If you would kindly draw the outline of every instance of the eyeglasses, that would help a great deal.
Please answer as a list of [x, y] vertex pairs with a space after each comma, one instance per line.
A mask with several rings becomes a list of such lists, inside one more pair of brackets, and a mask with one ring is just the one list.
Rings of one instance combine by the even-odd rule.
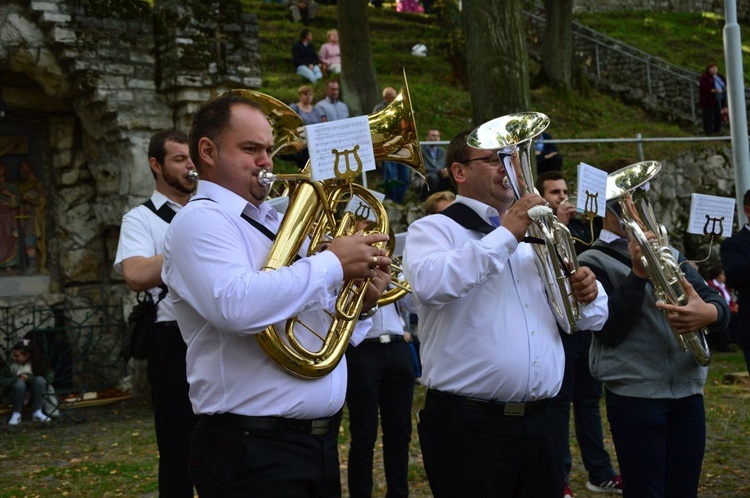
[[474, 158], [455, 161], [461, 163], [468, 163], [474, 161], [482, 161], [487, 163], [493, 167], [498, 167], [502, 165], [501, 159], [495, 154], [489, 156], [483, 157]]

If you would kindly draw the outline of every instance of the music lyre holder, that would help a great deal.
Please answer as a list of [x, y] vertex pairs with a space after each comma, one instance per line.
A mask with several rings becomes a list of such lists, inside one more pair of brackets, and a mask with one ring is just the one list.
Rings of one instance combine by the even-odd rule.
[[[595, 237], [593, 221], [597, 215], [598, 209], [598, 192], [594, 193], [589, 192], [587, 188], [585, 192], [586, 198], [584, 205], [584, 210], [581, 216], [588, 221], [590, 236], [590, 242], [585, 241], [576, 237], [572, 237], [574, 241], [586, 246], [591, 246], [595, 241]], [[570, 201], [569, 197], [568, 201]]]
[[714, 243], [723, 233], [723, 222], [725, 218], [724, 216], [715, 218], [705, 214], [706, 221], [703, 228], [703, 239], [709, 242], [709, 246], [708, 253], [704, 259], [700, 260], [691, 261], [691, 263], [701, 263], [707, 261], [711, 256]]

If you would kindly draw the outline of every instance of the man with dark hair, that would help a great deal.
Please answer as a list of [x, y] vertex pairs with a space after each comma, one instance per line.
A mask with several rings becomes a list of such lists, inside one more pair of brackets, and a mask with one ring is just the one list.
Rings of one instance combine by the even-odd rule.
[[[440, 213], [416, 220], [408, 229], [404, 255], [404, 271], [411, 286], [420, 322], [421, 354], [423, 366], [421, 381], [428, 389], [424, 408], [418, 414], [418, 431], [426, 471], [434, 496], [504, 496], [563, 497], [562, 446], [558, 417], [549, 401], [558, 393], [563, 377], [564, 353], [557, 326], [533, 250], [526, 234], [531, 221], [529, 209], [544, 210], [545, 199], [530, 193], [515, 201], [512, 190], [505, 186], [506, 173], [495, 151], [472, 148], [465, 142], [469, 131], [460, 134], [448, 145], [447, 160], [458, 194], [454, 203]], [[583, 304], [581, 328], [600, 329], [606, 320], [606, 297], [589, 269], [575, 274], [573, 288], [576, 298]]]
[[[450, 185], [449, 174], [446, 167], [446, 152], [443, 147], [435, 144], [421, 145], [422, 154], [424, 161], [425, 170], [427, 174], [426, 183], [427, 188], [422, 188], [421, 199], [425, 201], [429, 194], [449, 189]], [[427, 130], [426, 141], [431, 142], [437, 142], [441, 140], [440, 130], [434, 129]]]
[[[621, 474], [624, 495], [638, 497], [655, 496], [696, 497], [705, 447], [705, 414], [703, 391], [708, 369], [700, 365], [690, 353], [682, 351], [673, 334], [688, 334], [707, 326], [713, 333], [723, 329], [730, 318], [727, 304], [690, 265], [682, 264], [686, 301], [683, 306], [667, 304], [657, 300], [642, 260], [642, 250], [638, 242], [627, 234], [619, 220], [620, 207], [615, 200], [610, 200], [599, 239], [579, 257], [580, 264], [591, 268], [609, 295], [609, 319], [601, 330], [593, 332], [589, 364], [593, 377], [604, 383], [607, 412]], [[687, 260], [675, 248], [665, 247], [680, 264]], [[611, 163], [602, 168], [610, 174], [620, 168]], [[651, 240], [656, 236], [650, 231], [643, 234]]]
[[[738, 311], [736, 319], [737, 343], [742, 348], [748, 370], [750, 373], [750, 226], [746, 224], [736, 233], [722, 242], [720, 250], [721, 261], [726, 279], [726, 284], [737, 292]], [[743, 203], [743, 209], [746, 217], [750, 218], [750, 189], [744, 194]]]
[[[175, 303], [175, 313], [187, 347], [187, 365], [191, 404], [200, 418], [191, 440], [190, 469], [200, 496], [309, 497], [336, 497], [341, 495], [335, 418], [343, 406], [347, 386], [346, 363], [344, 359], [313, 379], [291, 375], [264, 352], [257, 335], [272, 326], [280, 332], [293, 325], [296, 340], [316, 352], [331, 326], [331, 315], [344, 281], [368, 278], [362, 313], [355, 320], [350, 342], [357, 345], [369, 329], [378, 299], [390, 280], [390, 262], [385, 250], [373, 245], [387, 241], [387, 235], [358, 233], [334, 238], [324, 251], [279, 268], [263, 270], [276, 237], [282, 221], [274, 208], [265, 202], [269, 187], [259, 180], [260, 173], [273, 171], [274, 136], [268, 119], [255, 102], [236, 90], [222, 95], [204, 104], [195, 114], [190, 136], [190, 150], [201, 178], [195, 198], [174, 218], [166, 238], [163, 274]], [[308, 253], [305, 241], [299, 255]], [[298, 316], [301, 323], [289, 322]]]
[[175, 320], [172, 297], [161, 277], [165, 235], [171, 219], [188, 201], [196, 185], [188, 176], [194, 167], [188, 153], [187, 136], [182, 132], [175, 130], [164, 130], [153, 135], [148, 146], [148, 160], [150, 170], [155, 179], [156, 187], [149, 201], [131, 210], [123, 217], [114, 268], [123, 275], [127, 286], [134, 292], [148, 291], [158, 306], [152, 350], [148, 360], [148, 379], [150, 384], [159, 454], [159, 494], [163, 496], [193, 498], [193, 487], [188, 468], [189, 437], [196, 422], [189, 400], [185, 358], [186, 348]]
[[350, 116], [349, 109], [346, 103], [340, 100], [340, 85], [338, 80], [330, 80], [326, 82], [325, 92], [327, 96], [316, 104], [316, 106], [323, 114], [327, 121], [334, 121], [349, 118]]
[[299, 39], [292, 47], [292, 60], [297, 74], [314, 83], [323, 77], [317, 52], [312, 44], [313, 35], [310, 29], [306, 28], [301, 31]]
[[[622, 492], [622, 481], [613, 468], [610, 457], [604, 447], [600, 405], [603, 390], [602, 383], [592, 377], [589, 368], [589, 349], [592, 337], [591, 331], [582, 330], [572, 334], [560, 332], [565, 352], [565, 371], [562, 386], [557, 396], [553, 400], [553, 404], [559, 412], [561, 420], [564, 451], [565, 498], [574, 496], [569, 486], [569, 476], [572, 465], [569, 428], [571, 402], [573, 404], [576, 436], [581, 452], [581, 458], [588, 474], [587, 489], [597, 492]], [[600, 230], [600, 224], [595, 228], [593, 223], [583, 221], [575, 216], [576, 207], [569, 202], [568, 185], [560, 171], [548, 171], [538, 176], [535, 185], [541, 196], [547, 200], [559, 222], [567, 226], [573, 237], [576, 253], [581, 254], [597, 238]]]

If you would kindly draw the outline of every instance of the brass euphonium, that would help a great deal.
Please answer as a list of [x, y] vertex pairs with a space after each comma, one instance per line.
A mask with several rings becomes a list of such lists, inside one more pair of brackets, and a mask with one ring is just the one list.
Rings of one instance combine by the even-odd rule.
[[[567, 226], [557, 221], [550, 208], [530, 211], [532, 222], [529, 228], [529, 233], [532, 237], [543, 240], [543, 244], [532, 244], [536, 257], [537, 267], [546, 289], [549, 301], [558, 323], [565, 332], [570, 333], [576, 330], [576, 322], [581, 319], [580, 306], [573, 293], [571, 278], [578, 270], [579, 266], [572, 238]], [[517, 200], [524, 195], [535, 191], [530, 159], [530, 150], [533, 138], [541, 134], [549, 124], [549, 119], [546, 115], [536, 112], [513, 113], [493, 120], [480, 126], [467, 137], [467, 144], [474, 148], [496, 151], [501, 159], [508, 177], [516, 178], [508, 186], [512, 189]]]
[[[330, 234], [336, 237], [354, 233], [357, 220], [353, 213], [345, 213], [340, 219], [336, 219], [336, 213], [340, 204], [355, 195], [367, 203], [375, 214], [376, 221], [368, 231], [389, 234], [389, 225], [386, 211], [374, 195], [364, 187], [335, 180], [311, 181], [310, 162], [300, 174], [281, 175], [259, 174], [259, 181], [266, 186], [277, 180], [298, 182], [291, 194], [289, 204], [274, 242], [262, 270], [269, 271], [291, 264], [307, 239], [311, 251]], [[336, 367], [342, 358], [363, 306], [364, 295], [369, 279], [360, 282], [352, 281], [345, 282], [338, 297], [330, 328], [325, 334], [312, 330], [296, 318], [288, 319], [284, 338], [273, 325], [255, 336], [262, 348], [282, 369], [295, 376], [303, 378], [318, 378], [326, 375]], [[404, 86], [392, 104], [368, 118], [376, 160], [390, 160], [407, 164], [424, 175], [424, 168], [405, 75]], [[298, 146], [296, 130], [303, 124], [292, 120], [286, 125], [294, 129], [278, 130], [270, 116], [277, 144], [280, 135], [287, 145], [286, 152], [295, 152], [289, 148]], [[315, 352], [303, 346], [295, 336], [294, 327], [298, 323], [320, 339], [321, 347]], [[291, 109], [277, 100], [265, 113], [284, 117]], [[273, 98], [245, 89], [245, 95], [254, 101], [259, 95], [264, 100]]]
[[[642, 253], [642, 260], [652, 286], [656, 300], [676, 305], [687, 305], [687, 295], [682, 282], [684, 275], [669, 245], [669, 239], [665, 227], [656, 220], [648, 195], [648, 191], [644, 186], [661, 170], [661, 163], [654, 161], [644, 161], [627, 166], [608, 175], [607, 184], [607, 202], [616, 201], [619, 205], [621, 213], [618, 217], [621, 224], [640, 246]], [[682, 350], [691, 352], [700, 365], [707, 366], [712, 359], [706, 339], [707, 329], [703, 328], [686, 334], [679, 334], [672, 328], [673, 334]], [[648, 241], [643, 230], [652, 231], [657, 237]]]

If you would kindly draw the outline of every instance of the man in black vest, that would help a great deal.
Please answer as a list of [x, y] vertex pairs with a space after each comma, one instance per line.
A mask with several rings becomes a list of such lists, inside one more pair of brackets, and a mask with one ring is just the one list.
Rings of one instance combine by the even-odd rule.
[[123, 217], [114, 268], [123, 275], [127, 286], [134, 292], [149, 292], [158, 306], [152, 349], [148, 359], [148, 377], [155, 414], [155, 427], [159, 452], [159, 494], [163, 497], [193, 497], [193, 487], [188, 468], [188, 455], [190, 436], [197, 419], [193, 412], [188, 395], [188, 384], [186, 376], [186, 347], [176, 323], [172, 303], [161, 276], [165, 235], [170, 222], [178, 210], [187, 203], [196, 185], [188, 176], [194, 166], [189, 156], [186, 133], [174, 130], [167, 130], [156, 133], [151, 139], [148, 150], [149, 166], [156, 183], [155, 189], [149, 201], [131, 210]]
[[[726, 279], [726, 284], [738, 293], [738, 303], [737, 326], [738, 336], [737, 340], [743, 351], [748, 369], [750, 372], [750, 227], [747, 223], [743, 228], [731, 237], [724, 240], [721, 245], [720, 252], [721, 260]], [[743, 204], [744, 214], [750, 218], [750, 189], [744, 195]]]

